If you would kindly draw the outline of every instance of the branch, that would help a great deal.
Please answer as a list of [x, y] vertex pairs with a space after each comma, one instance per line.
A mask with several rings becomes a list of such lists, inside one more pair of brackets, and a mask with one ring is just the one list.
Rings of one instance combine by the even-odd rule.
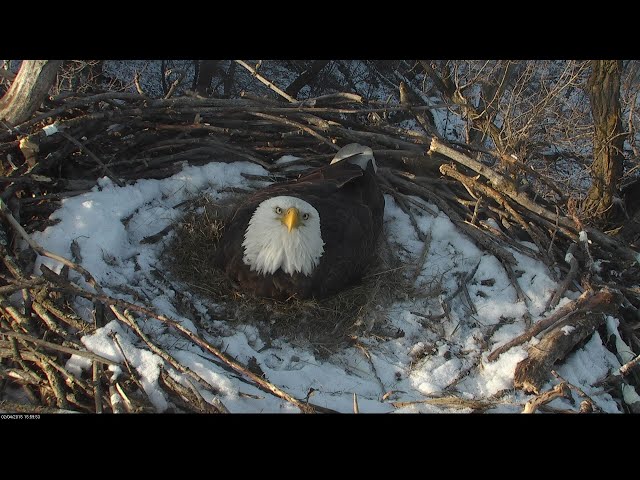
[[542, 405], [546, 404], [557, 398], [570, 398], [570, 393], [569, 388], [566, 382], [561, 382], [552, 389], [537, 396], [533, 399], [527, 402], [522, 412], [524, 414], [532, 414]]
[[577, 244], [572, 243], [569, 248], [566, 258], [570, 264], [570, 268], [569, 272], [562, 282], [555, 291], [548, 301], [545, 309], [548, 310], [555, 307], [558, 303], [560, 299], [576, 276], [578, 272], [579, 265], [578, 261], [575, 257], [574, 254], [577, 248]]
[[89, 351], [82, 350], [78, 350], [35, 338], [29, 335], [13, 332], [0, 332], [0, 336], [5, 336], [11, 338], [15, 338], [36, 344], [40, 346], [72, 355], [76, 355], [100, 362], [109, 365], [119, 366], [119, 364], [106, 358]]
[[484, 165], [480, 162], [449, 147], [436, 138], [433, 138], [430, 146], [429, 153], [435, 152], [443, 155], [482, 175], [490, 181], [495, 189], [505, 194], [522, 206], [542, 217], [553, 222], [559, 221], [560, 224], [576, 232], [576, 226], [572, 221], [565, 217], [561, 217], [544, 209], [530, 199], [524, 194], [518, 192], [511, 180], [497, 173], [491, 168]]
[[257, 79], [265, 85], [270, 89], [290, 102], [294, 103], [297, 100], [291, 96], [277, 87], [271, 82], [258, 73], [255, 69], [243, 61], [241, 60], [235, 60], [236, 64], [237, 63], [246, 69]]
[[605, 320], [606, 315], [614, 315], [618, 312], [620, 294], [608, 289], [603, 289], [590, 299], [592, 307], [582, 309], [555, 325], [552, 330], [545, 335], [538, 344], [529, 348], [528, 357], [517, 365], [514, 374], [514, 387], [529, 392], [539, 393], [539, 389], [546, 381], [552, 369], [553, 364], [562, 359], [580, 342], [590, 336]]
[[554, 313], [548, 317], [539, 321], [524, 333], [515, 338], [503, 345], [497, 348], [487, 357], [488, 361], [494, 361], [503, 353], [516, 346], [524, 343], [569, 315], [573, 312], [586, 306], [587, 308], [592, 303], [585, 303], [594, 296], [593, 291], [587, 289], [579, 298], [564, 305]]
[[58, 130], [58, 133], [75, 145], [79, 147], [83, 151], [93, 160], [98, 164], [106, 175], [115, 183], [120, 187], [124, 187], [125, 185], [121, 180], [117, 178], [113, 172], [104, 164], [105, 163], [83, 144], [62, 130]]

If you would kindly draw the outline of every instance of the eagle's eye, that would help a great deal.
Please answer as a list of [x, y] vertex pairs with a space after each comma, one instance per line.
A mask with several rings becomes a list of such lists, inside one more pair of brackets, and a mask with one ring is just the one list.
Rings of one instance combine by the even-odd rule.
[[282, 208], [280, 207], [275, 207], [275, 213], [279, 215], [282, 214]]
[[304, 213], [302, 216], [303, 220], [308, 220], [309, 218], [309, 213]]

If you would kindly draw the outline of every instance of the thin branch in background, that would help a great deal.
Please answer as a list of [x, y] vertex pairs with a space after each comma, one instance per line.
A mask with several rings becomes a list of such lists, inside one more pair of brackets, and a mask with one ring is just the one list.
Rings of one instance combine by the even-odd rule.
[[288, 101], [293, 103], [297, 100], [276, 86], [270, 81], [258, 73], [256, 69], [252, 67], [245, 62], [241, 60], [235, 60], [236, 63], [240, 65], [246, 69], [258, 80], [265, 85], [270, 89]]

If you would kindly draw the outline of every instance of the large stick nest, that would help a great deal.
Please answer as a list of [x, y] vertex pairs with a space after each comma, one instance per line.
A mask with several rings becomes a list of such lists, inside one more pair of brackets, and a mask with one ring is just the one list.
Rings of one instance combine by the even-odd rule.
[[[566, 288], [613, 288], [624, 297], [624, 337], [636, 350], [639, 300], [637, 254], [626, 243], [582, 222], [577, 208], [549, 178], [542, 178], [525, 165], [494, 158], [492, 165], [477, 160], [476, 152], [466, 145], [451, 146], [426, 134], [386, 124], [380, 115], [388, 111], [409, 110], [410, 106], [367, 103], [355, 94], [336, 94], [300, 102], [285, 103], [262, 99], [228, 99], [196, 98], [150, 99], [138, 94], [110, 92], [94, 95], [51, 100], [47, 110], [11, 130], [0, 133], [0, 153], [5, 159], [3, 204], [2, 255], [0, 342], [2, 387], [21, 385], [42, 412], [57, 408], [84, 411], [144, 411], [152, 409], [133, 372], [113, 382], [102, 368], [107, 363], [94, 355], [94, 378], [77, 378], [63, 368], [70, 352], [84, 350], [78, 338], [115, 317], [133, 330], [156, 353], [153, 342], [136, 329], [134, 315], [158, 319], [264, 389], [309, 412], [323, 409], [293, 398], [206, 342], [202, 337], [182, 330], [176, 323], [141, 304], [133, 305], [105, 294], [96, 283], [92, 292], [69, 281], [68, 269], [79, 271], [91, 285], [92, 276], [71, 260], [59, 275], [45, 269], [42, 276], [32, 275], [34, 251], [51, 256], [36, 245], [20, 250], [18, 239], [45, 227], [61, 199], [88, 191], [105, 175], [120, 185], [142, 178], [165, 178], [180, 171], [186, 164], [199, 165], [213, 161], [249, 161], [265, 167], [273, 181], [298, 175], [275, 161], [286, 154], [300, 157], [295, 163], [309, 168], [325, 164], [341, 146], [353, 142], [369, 145], [375, 152], [382, 186], [412, 219], [419, 237], [424, 240], [414, 220], [414, 209], [426, 207], [417, 198], [436, 204], [462, 231], [501, 262], [518, 292], [509, 246], [545, 263], [561, 283], [555, 304]], [[384, 305], [408, 287], [398, 280], [408, 276], [378, 274], [401, 271], [387, 247], [381, 246], [381, 258], [361, 284], [329, 300], [282, 303], [243, 298], [239, 304], [239, 295], [210, 264], [211, 251], [224, 227], [224, 210], [206, 198], [195, 198], [193, 204], [204, 208], [205, 223], [188, 209], [176, 228], [167, 252], [180, 260], [167, 265], [166, 275], [214, 303], [226, 317], [242, 322], [252, 321], [269, 336], [282, 336], [330, 352], [372, 329], [365, 319], [376, 313], [384, 317]], [[207, 402], [163, 372], [160, 382], [179, 411], [225, 411], [220, 402]], [[78, 318], [73, 306], [75, 297], [91, 299], [99, 315], [93, 327]], [[26, 302], [18, 308], [8, 301], [9, 294], [22, 291]], [[544, 196], [544, 203], [536, 203], [523, 185]], [[569, 265], [564, 258], [571, 247], [576, 263]], [[126, 400], [122, 406], [112, 403], [114, 392]], [[181, 372], [181, 367], [165, 356], [166, 364]], [[528, 240], [538, 248], [525, 247], [517, 238]], [[494, 227], [496, 222], [509, 232], [506, 236]], [[17, 404], [4, 409], [21, 409]]]

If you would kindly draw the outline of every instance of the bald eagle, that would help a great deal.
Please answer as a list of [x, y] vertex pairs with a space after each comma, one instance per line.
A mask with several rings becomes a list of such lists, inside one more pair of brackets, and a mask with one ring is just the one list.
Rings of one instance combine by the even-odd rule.
[[375, 160], [371, 148], [352, 143], [339, 150], [331, 163], [303, 175], [296, 180], [272, 185], [252, 194], [238, 206], [219, 243], [215, 262], [240, 289], [258, 296], [284, 300], [292, 298], [322, 298], [334, 294], [360, 279], [372, 259], [375, 246], [382, 229], [384, 205], [384, 199], [377, 182]]

